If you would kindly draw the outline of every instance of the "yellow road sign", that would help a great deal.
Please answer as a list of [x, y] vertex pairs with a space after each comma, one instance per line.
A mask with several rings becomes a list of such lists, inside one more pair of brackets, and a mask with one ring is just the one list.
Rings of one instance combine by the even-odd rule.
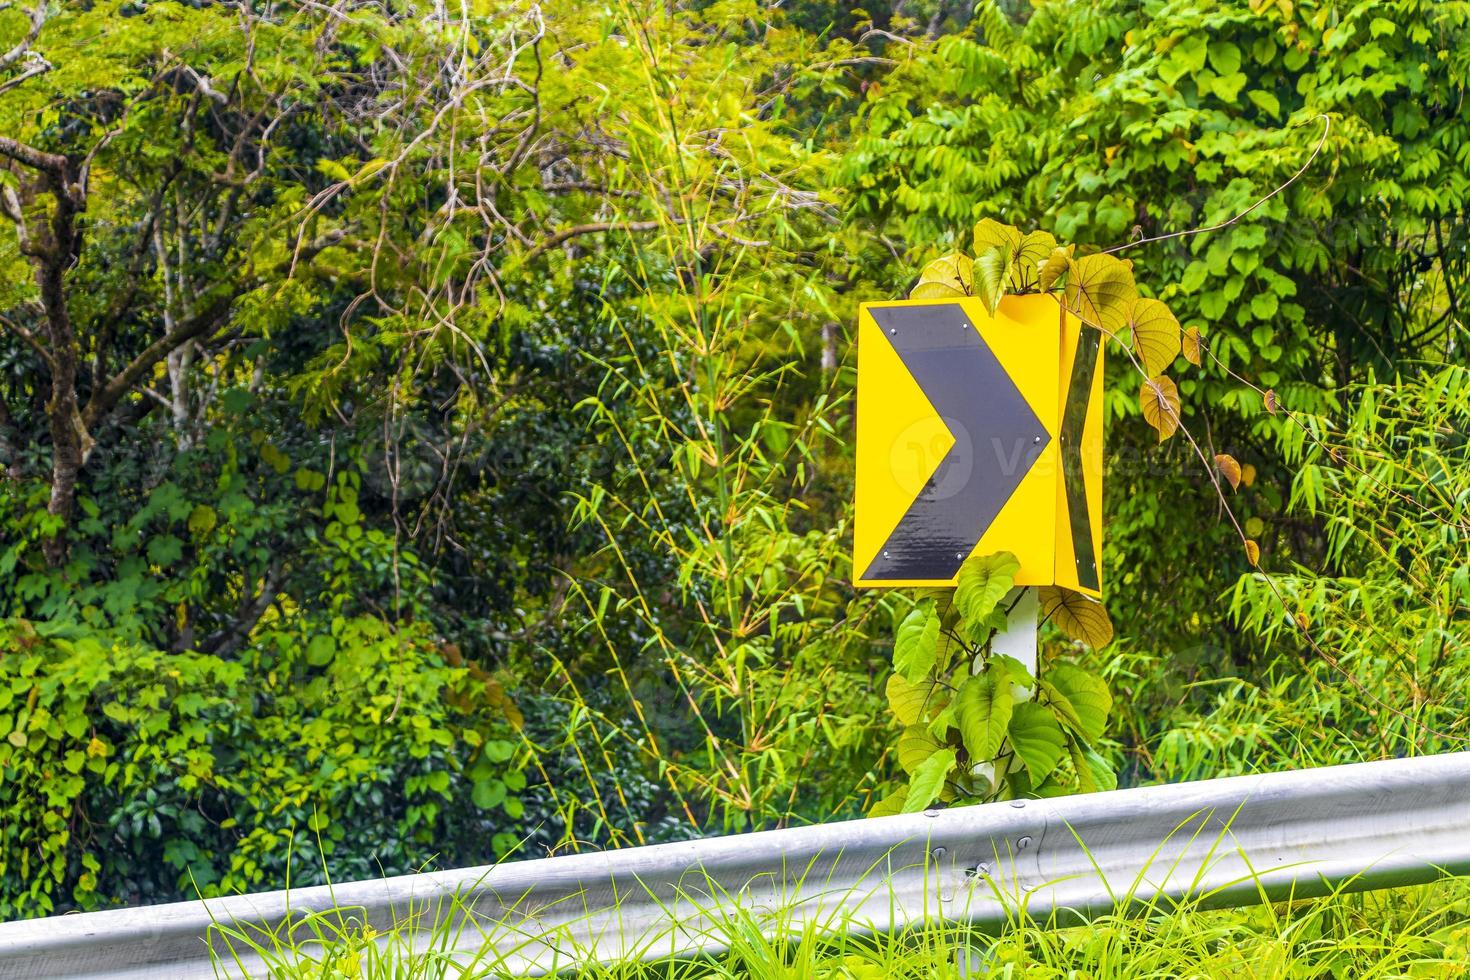
[[857, 473], [854, 563], [858, 586], [952, 585], [965, 557], [1004, 550], [1014, 552], [1021, 562], [1018, 585], [1057, 584], [1100, 596], [1101, 509], [1101, 355], [1098, 332], [1063, 314], [1054, 297], [1035, 295], [1004, 297], [993, 317], [978, 299], [868, 303], [860, 309], [858, 338]]

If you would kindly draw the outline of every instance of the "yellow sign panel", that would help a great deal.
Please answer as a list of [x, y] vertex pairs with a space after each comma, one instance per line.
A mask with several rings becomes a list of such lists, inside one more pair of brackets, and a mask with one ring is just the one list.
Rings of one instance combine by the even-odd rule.
[[1100, 594], [1101, 416], [1101, 359], [1096, 330], [1081, 331], [1077, 319], [1064, 315], [1052, 296], [1005, 296], [993, 317], [978, 299], [864, 304], [860, 311], [858, 337], [857, 474], [854, 561], [859, 586], [952, 585], [965, 557], [1005, 550], [1015, 553], [1021, 563], [1017, 584], [1060, 584], [1094, 595]]

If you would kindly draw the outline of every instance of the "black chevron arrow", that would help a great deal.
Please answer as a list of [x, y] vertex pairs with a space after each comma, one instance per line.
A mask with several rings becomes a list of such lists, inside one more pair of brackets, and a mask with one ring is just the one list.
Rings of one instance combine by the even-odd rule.
[[1086, 498], [1082, 453], [1083, 437], [1098, 359], [1100, 331], [1083, 326], [1079, 336], [1066, 397], [1060, 435], [1063, 480], [1073, 544], [1075, 566], [1079, 585], [1092, 590], [1099, 590], [1099, 576]]
[[1052, 438], [958, 303], [917, 306], [868, 307], [870, 314], [954, 437], [954, 443], [861, 577], [866, 580], [951, 579]]

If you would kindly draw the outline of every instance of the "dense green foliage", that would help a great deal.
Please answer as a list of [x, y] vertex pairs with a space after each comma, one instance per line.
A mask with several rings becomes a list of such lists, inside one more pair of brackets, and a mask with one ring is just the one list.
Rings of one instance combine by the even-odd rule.
[[[886, 689], [954, 668], [893, 647], [930, 620], [924, 599], [851, 588], [853, 326], [858, 302], [907, 294], [933, 259], [969, 249], [984, 218], [1076, 243], [1075, 262], [1124, 245], [1142, 298], [1166, 301], [1199, 359], [1167, 358], [1185, 434], [1163, 445], [1144, 417], [1133, 358], [1109, 358], [1106, 584], [1117, 640], [1091, 652], [1048, 625], [1031, 719], [1061, 737], [1033, 750], [1010, 721], [987, 736], [1005, 685], [960, 680], [965, 715], [930, 746], [960, 762], [1011, 746], [1031, 773], [1011, 791], [1091, 788], [1110, 769], [1131, 783], [1457, 748], [1465, 736], [1469, 388], [1462, 368], [1470, 236], [1469, 5], [1456, 1], [1068, 0], [898, 4], [615, 2], [595, 8], [479, 0], [457, 5], [99, 0], [0, 8], [0, 889], [4, 916], [284, 884], [489, 861], [513, 849], [618, 844], [858, 815], [910, 779]], [[1062, 678], [1105, 676], [1113, 709], [1081, 714]], [[989, 611], [964, 603], [970, 658], [982, 657]]]

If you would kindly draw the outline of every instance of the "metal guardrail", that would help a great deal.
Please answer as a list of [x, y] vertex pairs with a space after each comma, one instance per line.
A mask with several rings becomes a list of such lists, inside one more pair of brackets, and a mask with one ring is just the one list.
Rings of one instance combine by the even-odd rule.
[[1185, 900], [1217, 908], [1422, 882], [1470, 872], [1470, 752], [1447, 755], [1171, 785], [1049, 800], [1028, 800], [337, 885], [0, 924], [0, 976], [8, 978], [171, 978], [265, 976], [264, 968], [237, 939], [228, 951], [219, 925], [242, 931], [276, 930], [310, 912], [347, 907], [378, 931], [427, 937], [434, 923], [451, 919], [450, 946], [483, 954], [488, 973], [551, 973], [592, 958], [604, 961], [722, 951], [721, 919], [808, 924], [887, 932], [943, 917], [993, 931], [1024, 914], [1044, 923], [1068, 926], [1102, 914]]

